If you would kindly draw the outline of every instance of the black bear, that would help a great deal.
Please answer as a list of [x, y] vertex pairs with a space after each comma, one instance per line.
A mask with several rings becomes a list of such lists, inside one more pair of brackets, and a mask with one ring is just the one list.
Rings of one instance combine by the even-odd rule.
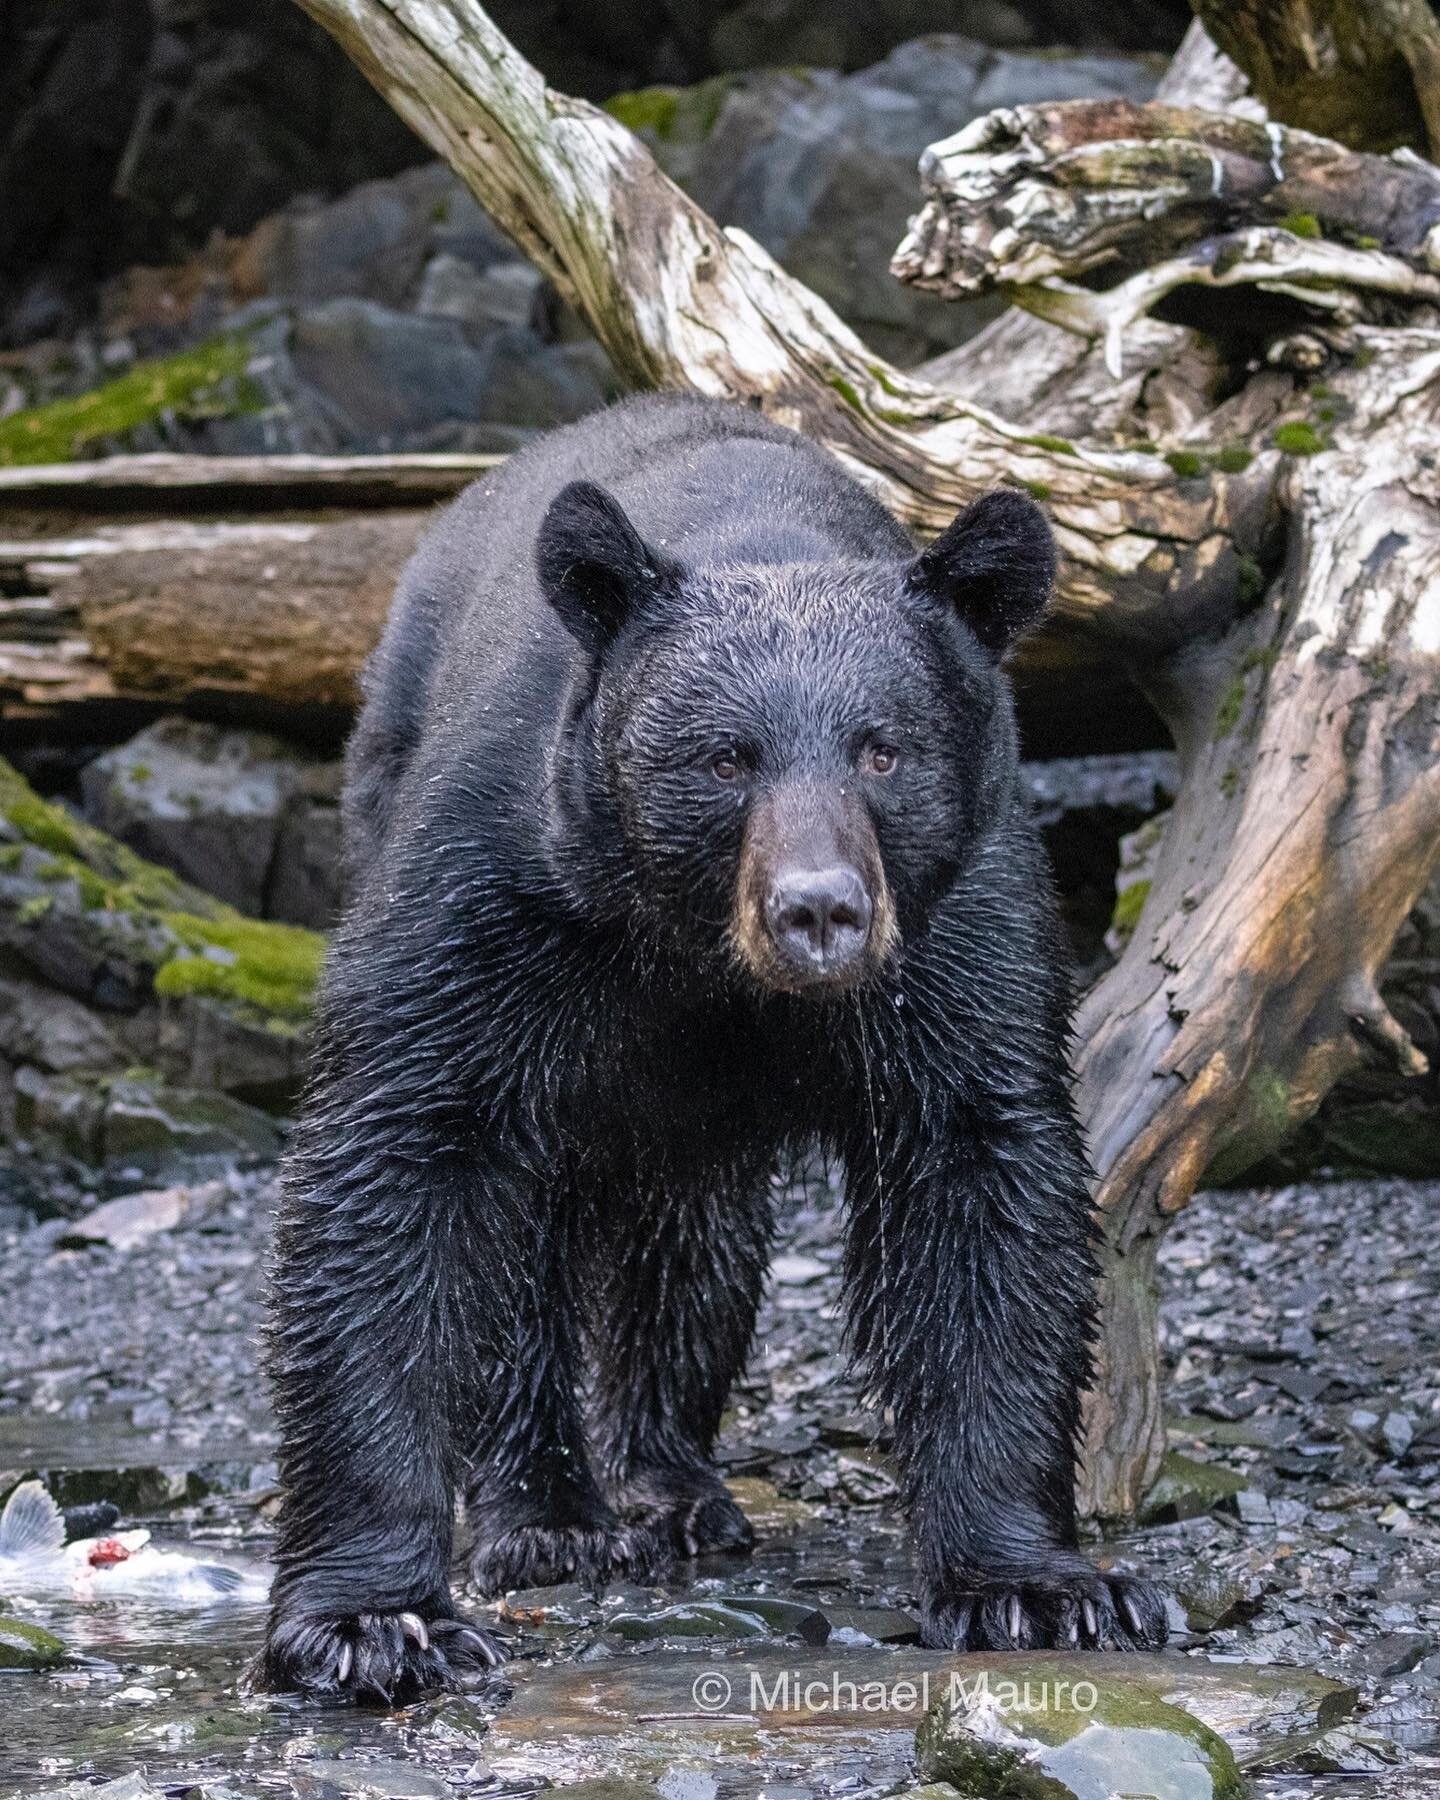
[[390, 1697], [442, 1683], [501, 1654], [490, 1635], [456, 1616], [449, 1591], [455, 1492], [463, 1488], [480, 1590], [650, 1573], [669, 1555], [747, 1547], [752, 1535], [711, 1460], [723, 1404], [747, 1353], [772, 1240], [770, 1169], [787, 1148], [818, 1143], [846, 1169], [848, 1339], [877, 1401], [893, 1410], [896, 1453], [918, 1545], [924, 1642], [957, 1647], [1152, 1645], [1164, 1638], [1163, 1605], [1145, 1581], [1099, 1571], [1077, 1550], [1072, 1495], [1077, 1421], [1095, 1302], [1086, 1163], [1067, 1088], [1067, 981], [1047, 867], [1018, 786], [1016, 726], [1001, 657], [1047, 606], [1055, 553], [1042, 513], [1018, 492], [983, 495], [920, 555], [891, 516], [824, 451], [745, 409], [677, 396], [632, 401], [548, 436], [474, 485], [441, 517], [402, 578], [349, 756], [346, 828], [356, 894], [332, 949], [319, 1012], [316, 1070], [286, 1174], [268, 1340], [285, 1492], [263, 1677], [272, 1686]]

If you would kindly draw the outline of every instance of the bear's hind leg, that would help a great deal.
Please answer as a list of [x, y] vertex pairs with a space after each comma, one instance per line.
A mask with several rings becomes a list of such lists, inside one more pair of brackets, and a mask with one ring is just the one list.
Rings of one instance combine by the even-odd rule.
[[484, 1410], [470, 1423], [469, 1441], [475, 1446], [464, 1491], [471, 1538], [469, 1565], [472, 1585], [483, 1595], [574, 1580], [596, 1587], [621, 1577], [645, 1579], [664, 1561], [654, 1535], [641, 1525], [624, 1523], [607, 1501], [592, 1470], [577, 1395], [576, 1352], [578, 1308], [574, 1291], [575, 1254], [565, 1250], [566, 1221], [555, 1217], [541, 1222], [532, 1254], [523, 1260], [532, 1277], [513, 1286], [512, 1312], [499, 1333], [507, 1345], [507, 1361], [488, 1385]]
[[655, 1531], [669, 1552], [683, 1556], [750, 1549], [755, 1533], [727, 1491], [711, 1456], [724, 1406], [747, 1355], [771, 1247], [772, 1219], [763, 1172], [699, 1193], [669, 1192], [608, 1209], [610, 1217], [629, 1220], [612, 1239], [599, 1304], [598, 1423], [610, 1485], [620, 1514]]

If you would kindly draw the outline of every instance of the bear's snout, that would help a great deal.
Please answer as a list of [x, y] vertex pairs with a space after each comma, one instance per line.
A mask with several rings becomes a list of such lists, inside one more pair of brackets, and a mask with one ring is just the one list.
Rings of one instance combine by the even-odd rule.
[[850, 987], [870, 976], [891, 953], [897, 938], [893, 907], [878, 846], [867, 812], [842, 782], [804, 781], [779, 782], [759, 798], [747, 823], [729, 938], [748, 974], [772, 991], [821, 995]]
[[778, 872], [764, 906], [765, 925], [777, 958], [799, 985], [815, 981], [835, 981], [849, 975], [864, 958], [869, 939], [874, 908], [866, 883], [858, 870], [845, 864], [818, 869], [791, 867]]

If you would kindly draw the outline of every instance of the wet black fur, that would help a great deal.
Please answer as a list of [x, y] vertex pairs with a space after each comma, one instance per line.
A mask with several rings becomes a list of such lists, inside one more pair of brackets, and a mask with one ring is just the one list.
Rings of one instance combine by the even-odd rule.
[[[318, 1068], [288, 1169], [273, 1294], [270, 1364], [283, 1430], [284, 1505], [265, 1679], [280, 1686], [390, 1694], [448, 1679], [485, 1649], [449, 1624], [453, 1494], [463, 1488], [482, 1590], [650, 1570], [670, 1554], [747, 1546], [751, 1535], [710, 1460], [723, 1405], [747, 1352], [772, 1236], [770, 1171], [784, 1150], [816, 1140], [847, 1168], [849, 1340], [894, 1428], [920, 1558], [925, 1641], [965, 1646], [1158, 1642], [1164, 1615], [1148, 1585], [1097, 1572], [1074, 1546], [1074, 1446], [1095, 1303], [1087, 1172], [1068, 1092], [1064, 961], [1047, 867], [1019, 791], [1013, 706], [997, 655], [1042, 609], [1054, 559], [1047, 528], [1022, 496], [991, 495], [919, 559], [890, 516], [820, 450], [741, 409], [664, 397], [630, 403], [554, 434], [474, 486], [442, 517], [403, 577], [350, 754], [346, 832], [358, 891], [332, 951], [320, 1010]], [[761, 991], [726, 939], [746, 807], [770, 780], [855, 781], [855, 747], [878, 733], [902, 748], [901, 770], [865, 793], [896, 907], [900, 944], [887, 968], [856, 992], [823, 1000]], [[716, 748], [740, 754], [746, 779], [722, 790], [710, 770]], [[426, 1650], [395, 1621], [407, 1611], [430, 1625]]]

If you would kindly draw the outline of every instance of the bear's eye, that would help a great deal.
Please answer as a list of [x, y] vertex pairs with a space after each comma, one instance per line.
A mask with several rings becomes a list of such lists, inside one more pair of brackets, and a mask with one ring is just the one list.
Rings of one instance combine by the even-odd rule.
[[722, 752], [711, 759], [710, 770], [714, 777], [721, 782], [731, 783], [739, 779], [740, 773], [740, 765], [734, 754], [729, 752]]
[[877, 744], [869, 747], [864, 755], [864, 765], [868, 772], [881, 776], [887, 776], [894, 773], [900, 763], [900, 752], [892, 746], [884, 744]]

